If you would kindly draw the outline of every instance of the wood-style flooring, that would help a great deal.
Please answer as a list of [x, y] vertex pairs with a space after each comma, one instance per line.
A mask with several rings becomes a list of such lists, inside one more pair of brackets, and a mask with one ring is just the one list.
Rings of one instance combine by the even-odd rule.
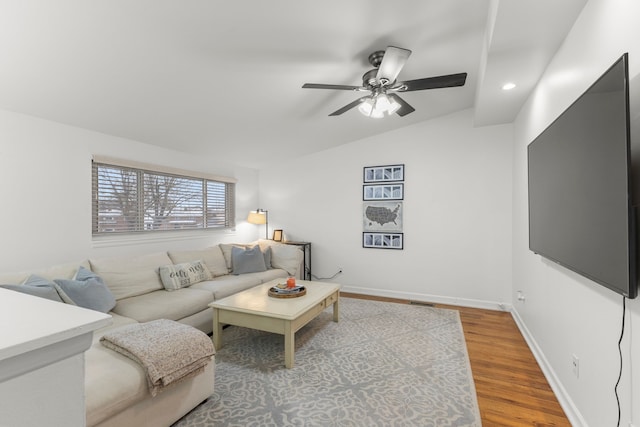
[[[434, 304], [435, 307], [459, 310], [464, 333], [479, 404], [483, 427], [556, 426], [571, 426], [534, 357], [510, 313], [489, 310]], [[406, 300], [367, 296], [342, 292], [341, 297], [361, 298], [400, 303], [410, 303]]]

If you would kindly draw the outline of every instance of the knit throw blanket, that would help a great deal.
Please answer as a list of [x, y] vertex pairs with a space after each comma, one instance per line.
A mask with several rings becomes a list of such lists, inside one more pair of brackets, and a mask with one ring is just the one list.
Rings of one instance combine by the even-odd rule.
[[181, 380], [194, 376], [203, 370], [215, 354], [215, 350], [211, 339], [203, 332], [190, 326], [166, 319], [162, 319], [154, 321], [124, 326], [107, 333], [100, 340], [102, 345], [126, 356], [140, 364], [145, 370], [150, 393], [155, 396], [166, 387]]

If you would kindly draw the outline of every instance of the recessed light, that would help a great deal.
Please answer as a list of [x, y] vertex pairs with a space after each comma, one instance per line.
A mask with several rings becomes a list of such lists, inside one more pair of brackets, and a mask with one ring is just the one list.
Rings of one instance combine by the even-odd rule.
[[515, 88], [516, 86], [516, 84], [511, 82], [504, 84], [502, 87], [503, 90], [511, 90]]

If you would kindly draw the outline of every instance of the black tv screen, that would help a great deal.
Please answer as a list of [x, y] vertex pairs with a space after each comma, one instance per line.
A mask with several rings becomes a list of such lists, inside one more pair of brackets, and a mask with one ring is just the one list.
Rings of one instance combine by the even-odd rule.
[[530, 250], [629, 298], [637, 297], [635, 234], [635, 223], [631, 198], [629, 103], [627, 54], [625, 54], [528, 146], [529, 240]]

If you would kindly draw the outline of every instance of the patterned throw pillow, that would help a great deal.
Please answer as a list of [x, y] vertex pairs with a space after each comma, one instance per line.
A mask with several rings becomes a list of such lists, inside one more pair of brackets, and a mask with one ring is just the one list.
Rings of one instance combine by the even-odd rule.
[[212, 275], [202, 260], [197, 261], [170, 265], [161, 266], [159, 270], [161, 279], [164, 287], [167, 291], [173, 291], [206, 280], [212, 280]]

